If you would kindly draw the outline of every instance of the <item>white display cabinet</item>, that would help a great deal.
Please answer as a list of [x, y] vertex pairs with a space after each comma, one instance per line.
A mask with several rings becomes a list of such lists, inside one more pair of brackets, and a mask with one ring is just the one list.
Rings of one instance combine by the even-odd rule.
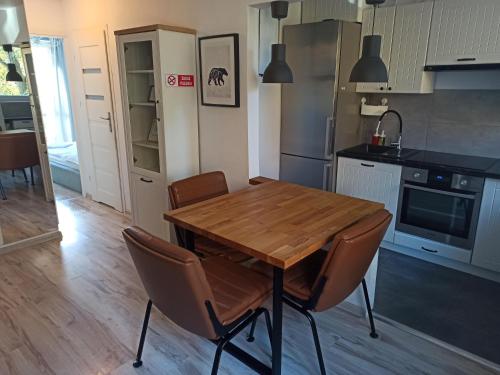
[[163, 214], [168, 208], [168, 184], [173, 181], [195, 175], [199, 173], [198, 119], [197, 112], [197, 94], [195, 85], [181, 86], [169, 83], [168, 77], [181, 75], [194, 77], [196, 73], [195, 30], [159, 25], [153, 25], [139, 28], [116, 31], [120, 70], [123, 110], [126, 136], [128, 165], [131, 195], [133, 223], [145, 230], [166, 240], [170, 239], [170, 228], [163, 218]]

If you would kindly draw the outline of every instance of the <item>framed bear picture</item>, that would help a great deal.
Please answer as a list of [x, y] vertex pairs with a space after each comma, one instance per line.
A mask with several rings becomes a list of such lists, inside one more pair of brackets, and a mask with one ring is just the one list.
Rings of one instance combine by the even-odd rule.
[[209, 36], [199, 38], [200, 79], [202, 105], [209, 106], [232, 107], [240, 107], [240, 78], [239, 55], [239, 34], [226, 34], [224, 35]]

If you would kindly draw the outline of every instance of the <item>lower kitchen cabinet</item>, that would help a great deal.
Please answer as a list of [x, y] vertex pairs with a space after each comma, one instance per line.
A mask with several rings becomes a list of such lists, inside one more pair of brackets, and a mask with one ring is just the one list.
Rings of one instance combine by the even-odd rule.
[[166, 201], [167, 197], [166, 185], [161, 178], [148, 177], [134, 173], [130, 173], [131, 183], [131, 188], [133, 208], [132, 211], [134, 224], [139, 226], [143, 229], [152, 234], [165, 240], [169, 240], [169, 230], [168, 225], [163, 218], [163, 214], [168, 209]]
[[472, 264], [476, 266], [485, 268], [494, 271], [500, 272], [500, 246], [499, 242], [500, 238], [500, 180], [486, 179], [479, 218], [475, 244], [472, 257]]
[[395, 220], [397, 209], [402, 166], [340, 157], [338, 160], [337, 185], [336, 190], [337, 193], [378, 202], [385, 204], [386, 209], [392, 213], [394, 217], [387, 231], [384, 241], [393, 243], [395, 231]]

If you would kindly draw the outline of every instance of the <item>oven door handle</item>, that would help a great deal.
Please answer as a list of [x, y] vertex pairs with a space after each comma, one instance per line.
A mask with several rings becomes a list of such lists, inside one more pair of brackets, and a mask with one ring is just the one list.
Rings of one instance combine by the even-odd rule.
[[419, 186], [405, 183], [403, 186], [405, 188], [413, 189], [428, 192], [451, 196], [460, 198], [471, 199], [475, 199], [476, 193], [465, 194], [447, 191], [436, 189], [424, 187]]

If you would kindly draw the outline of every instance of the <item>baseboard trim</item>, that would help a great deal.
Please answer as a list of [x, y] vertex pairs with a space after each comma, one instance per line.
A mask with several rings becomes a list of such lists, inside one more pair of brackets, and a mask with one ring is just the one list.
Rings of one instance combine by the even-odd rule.
[[483, 358], [479, 356], [462, 349], [450, 344], [417, 330], [374, 312], [373, 313], [375, 319], [412, 335], [420, 338], [446, 349], [455, 353], [474, 362], [478, 363], [495, 371], [500, 372], [500, 365]]
[[54, 241], [56, 240], [60, 241], [63, 237], [61, 232], [59, 230], [51, 232], [45, 233], [37, 236], [22, 240], [1, 246], [0, 247], [0, 255], [8, 253], [17, 250], [27, 247], [50, 241]]
[[428, 253], [421, 250], [414, 249], [400, 245], [383, 241], [380, 248], [382, 248], [419, 259], [425, 261], [449, 268], [462, 272], [500, 283], [500, 273], [481, 268], [476, 266], [440, 256]]

